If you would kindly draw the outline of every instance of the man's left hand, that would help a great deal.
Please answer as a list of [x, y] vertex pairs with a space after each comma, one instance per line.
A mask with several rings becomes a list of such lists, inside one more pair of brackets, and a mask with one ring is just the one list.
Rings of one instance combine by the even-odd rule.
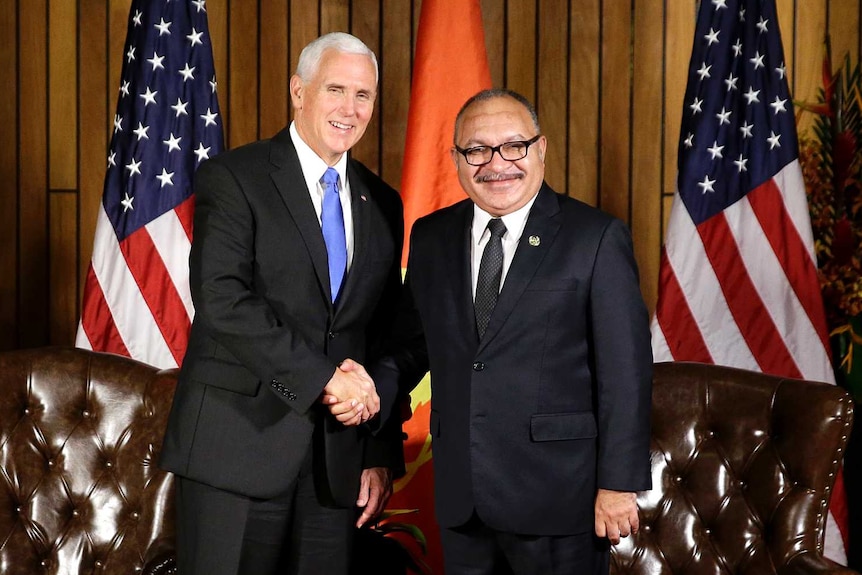
[[638, 532], [639, 523], [636, 493], [615, 491], [603, 489], [598, 489], [595, 505], [595, 531], [597, 536], [601, 538], [607, 537], [614, 546], [619, 543], [621, 538]]
[[368, 521], [377, 517], [382, 512], [392, 493], [392, 473], [390, 469], [383, 467], [375, 467], [362, 470], [359, 495], [356, 503], [357, 507], [364, 509], [355, 526], [360, 528]]

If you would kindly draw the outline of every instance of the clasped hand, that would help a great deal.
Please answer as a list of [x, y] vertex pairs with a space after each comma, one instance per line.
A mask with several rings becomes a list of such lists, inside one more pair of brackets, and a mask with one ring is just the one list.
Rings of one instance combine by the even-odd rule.
[[324, 388], [321, 402], [329, 408], [331, 414], [341, 423], [347, 426], [355, 426], [369, 420], [377, 414], [380, 408], [380, 401], [374, 382], [362, 365], [350, 359], [345, 359], [339, 366], [332, 377]]

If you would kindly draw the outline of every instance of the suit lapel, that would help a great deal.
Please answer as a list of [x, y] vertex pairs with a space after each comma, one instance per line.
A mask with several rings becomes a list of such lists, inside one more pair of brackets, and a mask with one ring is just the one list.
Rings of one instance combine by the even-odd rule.
[[358, 290], [361, 274], [355, 272], [364, 268], [364, 263], [368, 257], [371, 209], [371, 201], [370, 193], [364, 180], [360, 177], [351, 160], [348, 160], [347, 172], [351, 196], [351, 209], [353, 224], [353, 259], [348, 273], [345, 278], [336, 313], [344, 307], [344, 303], [350, 298], [355, 296]]
[[471, 248], [472, 236], [471, 232], [473, 213], [473, 201], [464, 201], [456, 217], [456, 226], [452, 234], [447, 234], [443, 248], [444, 256], [447, 266], [446, 273], [451, 280], [452, 292], [455, 303], [456, 317], [461, 318], [462, 328], [459, 332], [467, 334], [471, 338], [475, 340], [476, 336], [475, 316], [472, 297]]
[[271, 175], [273, 181], [301, 234], [312, 261], [322, 294], [330, 308], [332, 307], [330, 288], [327, 253], [319, 221], [308, 193], [300, 163], [289, 134], [289, 129], [284, 129], [272, 139], [271, 162], [279, 167]]
[[[502, 327], [530, 282], [552, 244], [560, 226], [559, 220], [555, 217], [559, 211], [559, 205], [554, 192], [544, 183], [530, 211], [511, 265], [507, 273], [497, 302], [484, 335], [479, 345], [480, 352], [494, 337]], [[531, 236], [535, 241], [530, 241]]]

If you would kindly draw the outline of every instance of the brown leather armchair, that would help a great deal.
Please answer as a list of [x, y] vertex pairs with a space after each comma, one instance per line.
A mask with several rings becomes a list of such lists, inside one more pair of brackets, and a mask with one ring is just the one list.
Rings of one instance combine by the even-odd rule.
[[612, 552], [612, 572], [616, 575], [727, 574], [750, 575], [787, 574], [849, 574], [857, 572], [836, 565], [822, 557], [824, 529], [830, 493], [852, 424], [853, 408], [849, 395], [837, 386], [767, 376], [737, 369], [699, 364], [669, 363], [655, 365], [652, 425], [653, 490], [639, 495], [641, 532], [622, 541]]
[[7, 575], [62, 574], [132, 575], [137, 573], [165, 575], [174, 571], [173, 478], [156, 465], [177, 376], [122, 357], [73, 349], [47, 348], [0, 353], [0, 573]]

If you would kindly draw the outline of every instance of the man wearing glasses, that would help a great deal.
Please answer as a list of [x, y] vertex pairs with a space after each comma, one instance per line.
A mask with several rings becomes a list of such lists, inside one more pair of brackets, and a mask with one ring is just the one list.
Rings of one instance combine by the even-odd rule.
[[461, 184], [469, 199], [420, 219], [413, 228], [405, 292], [407, 296], [391, 356], [374, 370], [383, 415], [391, 410], [400, 380], [400, 393], [408, 392], [430, 366], [433, 398], [430, 423], [435, 463], [436, 514], [441, 530], [447, 575], [513, 573], [517, 575], [607, 574], [610, 544], [638, 530], [636, 491], [650, 488], [649, 438], [652, 358], [647, 313], [640, 293], [629, 231], [621, 221], [574, 199], [557, 194], [543, 182], [546, 146], [533, 106], [522, 95], [506, 90], [487, 90], [469, 99], [456, 117], [453, 158]]

